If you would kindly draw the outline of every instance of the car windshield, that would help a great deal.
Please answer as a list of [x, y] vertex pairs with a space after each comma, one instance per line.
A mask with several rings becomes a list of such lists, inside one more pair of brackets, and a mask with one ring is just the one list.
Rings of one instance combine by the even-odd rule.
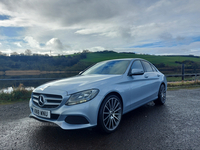
[[98, 63], [93, 66], [84, 72], [83, 71], [82, 75], [97, 74], [121, 74], [125, 73], [126, 70], [130, 62], [130, 60], [114, 60], [112, 61], [106, 61]]

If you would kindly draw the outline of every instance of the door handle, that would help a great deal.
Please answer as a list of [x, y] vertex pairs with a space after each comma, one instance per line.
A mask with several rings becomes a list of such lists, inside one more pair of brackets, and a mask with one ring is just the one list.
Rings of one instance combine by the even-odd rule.
[[160, 77], [159, 73], [158, 75], [157, 73], [157, 77]]
[[148, 75], [143, 76], [146, 78], [148, 78]]

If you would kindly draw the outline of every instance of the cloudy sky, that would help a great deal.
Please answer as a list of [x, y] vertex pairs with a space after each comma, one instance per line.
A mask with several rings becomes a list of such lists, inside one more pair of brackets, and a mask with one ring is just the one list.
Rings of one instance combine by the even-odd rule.
[[67, 54], [81, 51], [86, 49], [91, 51], [112, 50], [119, 52], [131, 52], [160, 55], [173, 54], [189, 55], [190, 54], [200, 56], [200, 0], [0, 0], [0, 51], [4, 53], [13, 53], [11, 52], [23, 53], [26, 49], [30, 49], [34, 53], [43, 53], [62, 54]]

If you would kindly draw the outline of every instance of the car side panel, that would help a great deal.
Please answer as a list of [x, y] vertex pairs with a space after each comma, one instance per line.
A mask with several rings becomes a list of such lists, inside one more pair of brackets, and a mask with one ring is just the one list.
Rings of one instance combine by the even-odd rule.
[[[125, 90], [123, 94], [124, 100], [124, 113], [125, 113], [144, 104], [157, 98], [158, 95], [159, 85], [161, 83], [161, 79], [156, 73], [152, 72], [153, 73], [146, 73], [142, 75], [128, 76], [127, 77], [127, 82], [126, 87], [127, 85], [126, 92]], [[149, 77], [144, 77], [147, 76]]]

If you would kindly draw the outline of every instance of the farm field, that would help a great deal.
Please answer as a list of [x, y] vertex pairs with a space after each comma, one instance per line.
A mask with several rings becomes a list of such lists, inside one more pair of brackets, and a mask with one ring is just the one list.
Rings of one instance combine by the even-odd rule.
[[148, 55], [140, 54], [128, 53], [124, 53], [106, 52], [105, 53], [99, 52], [95, 52], [93, 53], [87, 53], [86, 57], [85, 59], [81, 59], [81, 61], [86, 62], [91, 62], [95, 63], [101, 61], [112, 59], [127, 58], [142, 58], [147, 60], [153, 63], [154, 64], [158, 64], [163, 63], [168, 66], [180, 66], [180, 64], [174, 62], [178, 61], [181, 62], [188, 60], [198, 63], [200, 63], [200, 58], [191, 56], [164, 56]]

